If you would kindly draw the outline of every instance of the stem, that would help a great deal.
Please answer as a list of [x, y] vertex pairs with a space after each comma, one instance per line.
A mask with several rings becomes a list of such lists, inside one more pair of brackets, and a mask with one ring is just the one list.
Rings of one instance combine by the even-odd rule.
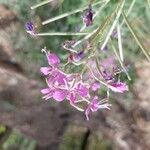
[[[128, 16], [132, 10], [134, 5], [136, 1], [137, 0], [133, 0], [126, 14], [126, 16]], [[120, 27], [121, 28], [125, 21], [123, 18], [123, 22], [122, 20]]]
[[118, 41], [118, 45], [120, 58], [122, 62], [124, 61], [123, 50], [122, 44], [122, 40], [121, 36], [120, 27], [119, 23], [118, 22], [117, 27]]
[[38, 4], [36, 4], [30, 7], [32, 10], [44, 5], [53, 1], [55, 0], [46, 0]]
[[69, 32], [65, 33], [67, 32], [57, 32], [51, 33], [45, 32], [47, 33], [39, 33], [35, 35], [42, 36], [80, 36], [90, 34], [85, 32], [81, 33], [83, 32], [77, 33]]
[[121, 9], [119, 9], [115, 19], [109, 31], [103, 44], [101, 48], [103, 50], [107, 44], [110, 37], [117, 23], [122, 12], [123, 6], [124, 8], [125, 1], [123, 0], [121, 4], [120, 6], [119, 4], [120, 8]]

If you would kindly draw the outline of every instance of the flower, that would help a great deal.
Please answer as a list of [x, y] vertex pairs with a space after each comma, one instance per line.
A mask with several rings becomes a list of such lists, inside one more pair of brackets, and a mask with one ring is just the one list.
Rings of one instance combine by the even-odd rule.
[[51, 73], [52, 69], [52, 67], [48, 66], [50, 67], [41, 67], [40, 70], [44, 75], [47, 75]]
[[115, 61], [113, 57], [110, 57], [100, 62], [101, 66], [101, 74], [106, 81], [112, 81], [113, 80], [115, 75], [116, 75], [115, 72], [116, 74], [117, 67], [115, 63]]
[[59, 102], [63, 101], [65, 99], [67, 92], [66, 90], [55, 89], [51, 88], [44, 88], [46, 89], [42, 89], [41, 92], [41, 93], [45, 95], [43, 98], [46, 100], [50, 99], [51, 98], [52, 98]]
[[118, 33], [116, 29], [114, 29], [111, 35], [112, 37], [117, 39], [118, 37]]
[[96, 91], [100, 88], [100, 84], [98, 82], [94, 82], [91, 86], [91, 90], [94, 91]]
[[89, 93], [89, 88], [84, 84], [80, 82], [76, 84], [75, 90], [79, 95], [83, 97], [87, 97]]
[[89, 6], [89, 8], [85, 11], [85, 15], [83, 17], [83, 21], [86, 26], [87, 27], [92, 25], [93, 23], [93, 12], [91, 6]]
[[78, 52], [78, 53], [74, 55], [74, 60], [76, 61], [80, 61], [84, 56], [84, 51], [82, 51]]
[[48, 52], [47, 55], [48, 62], [50, 66], [55, 66], [59, 64], [60, 63], [60, 59], [59, 58], [56, 54]]
[[34, 24], [31, 22], [27, 22], [25, 25], [26, 32], [33, 36], [35, 36], [36, 35], [35, 28]]
[[86, 119], [89, 120], [89, 114], [92, 112], [98, 111], [100, 109], [111, 109], [109, 108], [111, 105], [107, 103], [101, 104], [100, 103], [99, 101], [98, 103], [98, 96], [95, 96], [92, 100], [89, 105], [86, 109], [85, 111]]
[[128, 91], [128, 87], [126, 83], [120, 82], [113, 82], [108, 86], [112, 91], [122, 93], [126, 91]]

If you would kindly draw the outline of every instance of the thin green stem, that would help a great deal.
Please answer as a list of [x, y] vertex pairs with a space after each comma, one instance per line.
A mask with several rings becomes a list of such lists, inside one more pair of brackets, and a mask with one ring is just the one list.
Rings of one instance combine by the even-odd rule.
[[118, 45], [120, 58], [123, 63], [124, 60], [123, 52], [122, 41], [121, 34], [119, 22], [118, 21], [117, 27], [118, 41]]
[[40, 3], [34, 5], [30, 7], [32, 10], [44, 5], [45, 5], [55, 0], [46, 0], [44, 1], [43, 1]]
[[136, 32], [135, 33], [134, 29], [131, 24], [128, 20], [124, 12], [122, 14], [125, 20], [125, 22], [127, 26], [134, 38], [136, 42], [139, 46], [148, 60], [149, 62], [150, 60], [150, 56], [149, 52], [142, 43]]
[[122, 3], [118, 5], [119, 9], [115, 19], [107, 35], [103, 44], [101, 48], [103, 50], [107, 44], [110, 37], [114, 29], [115, 28], [121, 14], [125, 3], [125, 1], [124, 0], [121, 2]]
[[35, 35], [42, 36], [80, 36], [87, 35], [90, 33], [82, 32], [78, 33], [68, 32], [53, 32], [49, 33], [48, 32], [44, 33], [39, 33]]
[[[126, 14], [126, 16], [128, 16], [132, 10], [135, 4], [136, 0], [133, 0]], [[123, 19], [120, 25], [120, 29], [124, 23], [125, 20]]]

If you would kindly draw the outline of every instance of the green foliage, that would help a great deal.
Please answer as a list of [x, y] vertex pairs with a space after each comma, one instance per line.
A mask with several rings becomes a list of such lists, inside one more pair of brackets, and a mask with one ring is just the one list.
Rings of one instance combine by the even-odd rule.
[[0, 125], [0, 135], [6, 132], [6, 126], [5, 126], [1, 124]]
[[22, 134], [17, 131], [13, 131], [8, 138], [3, 144], [2, 148], [4, 149], [2, 150], [10, 150], [14, 149], [23, 150], [35, 150], [36, 144], [37, 143], [33, 140], [29, 139], [26, 137], [22, 135]]

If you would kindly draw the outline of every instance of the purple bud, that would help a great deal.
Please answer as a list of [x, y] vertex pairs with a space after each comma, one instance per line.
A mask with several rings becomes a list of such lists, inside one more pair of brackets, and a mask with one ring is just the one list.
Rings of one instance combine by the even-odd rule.
[[36, 32], [35, 34], [35, 27], [33, 23], [31, 22], [27, 22], [25, 25], [26, 32], [30, 34], [31, 35], [35, 36]]
[[87, 27], [92, 25], [93, 23], [93, 12], [91, 6], [89, 6], [89, 8], [85, 11], [85, 15], [83, 17], [83, 21], [86, 26]]
[[78, 52], [74, 57], [74, 59], [78, 61], [82, 59], [84, 56], [84, 51], [80, 51], [82, 52]]
[[105, 52], [108, 51], [108, 46], [107, 45], [101, 50]]
[[54, 65], [58, 65], [60, 63], [60, 59], [59, 58], [56, 54], [52, 53], [48, 53], [47, 56], [49, 65], [54, 66]]
[[116, 29], [114, 29], [111, 36], [112, 36], [112, 37], [117, 39], [118, 38], [118, 34]]

